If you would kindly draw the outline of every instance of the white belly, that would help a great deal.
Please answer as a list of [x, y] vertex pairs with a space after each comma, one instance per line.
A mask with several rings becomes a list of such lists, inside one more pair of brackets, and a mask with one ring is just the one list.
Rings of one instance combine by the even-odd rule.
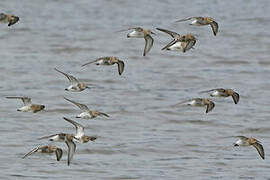
[[190, 25], [201, 26], [203, 25], [200, 23], [199, 24], [196, 18], [195, 20], [193, 20], [190, 24]]
[[90, 113], [88, 112], [83, 112], [77, 116], [77, 118], [90, 119], [91, 117]]
[[215, 92], [211, 93], [211, 96], [219, 97], [220, 95], [221, 94], [217, 91], [213, 91]]
[[20, 108], [17, 110], [24, 112], [32, 112], [33, 111], [30, 106], [24, 106]]
[[79, 88], [77, 85], [70, 85], [67, 89], [68, 91], [75, 92], [79, 92], [82, 90], [80, 89]]
[[176, 42], [176, 43], [169, 47], [168, 46], [168, 50], [179, 51], [183, 51], [182, 44], [182, 42]]
[[105, 65], [106, 64], [104, 60], [100, 60], [96, 62], [96, 65]]
[[238, 144], [240, 146], [249, 146], [248, 142], [246, 141], [244, 141], [240, 139], [237, 141], [236, 140], [236, 144]]
[[189, 102], [188, 105], [195, 106], [204, 106], [201, 102], [194, 100], [193, 100]]
[[144, 33], [143, 32], [133, 31], [127, 34], [128, 39], [129, 38], [144, 38]]
[[59, 137], [61, 136], [58, 135], [56, 135], [54, 136], [49, 139], [50, 141], [63, 142], [65, 140]]

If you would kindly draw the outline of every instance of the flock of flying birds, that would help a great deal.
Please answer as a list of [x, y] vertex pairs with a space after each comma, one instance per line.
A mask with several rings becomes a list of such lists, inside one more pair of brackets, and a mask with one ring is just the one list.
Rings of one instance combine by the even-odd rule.
[[[85, 143], [96, 140], [96, 136], [91, 136], [85, 135], [84, 128], [82, 125], [70, 119], [63, 117], [64, 120], [72, 124], [76, 129], [76, 134], [63, 133], [59, 133], [39, 138], [38, 140], [45, 139], [50, 139], [48, 141], [65, 142], [68, 148], [68, 154], [67, 163], [69, 166], [76, 149], [76, 143]], [[158, 30], [167, 33], [173, 38], [162, 50], [168, 50], [181, 51], [184, 53], [192, 48], [196, 43], [196, 39], [192, 33], [181, 35], [175, 32], [166, 29], [156, 28]], [[150, 51], [153, 45], [154, 40], [150, 34], [156, 34], [152, 30], [139, 27], [131, 28], [118, 31], [119, 32], [133, 30], [127, 34], [127, 38], [145, 38], [145, 45], [143, 55], [144, 57]], [[191, 21], [190, 25], [201, 26], [210, 25], [212, 29], [214, 36], [216, 36], [218, 32], [218, 23], [213, 18], [207, 17], [191, 17], [176, 21], [176, 22]], [[87, 106], [64, 97], [65, 100], [77, 106], [82, 112], [75, 118], [91, 119], [100, 116], [109, 117], [108, 114], [94, 110], [90, 110]], [[85, 63], [81, 66], [85, 66], [94, 63], [97, 65], [111, 65], [118, 64], [118, 72], [120, 76], [123, 73], [125, 65], [123, 61], [116, 57], [110, 56], [112, 57], [102, 57], [90, 62]], [[18, 96], [8, 96], [7, 99], [22, 99], [24, 106], [17, 109], [18, 111], [35, 113], [44, 109], [45, 105], [35, 104], [31, 103], [31, 98]], [[59, 70], [55, 68], [55, 70], [65, 76], [69, 81], [70, 85], [64, 90], [74, 92], [80, 92], [90, 87], [84, 82], [82, 82], [73, 76]], [[264, 150], [261, 142], [252, 137], [248, 138], [244, 136], [237, 136], [239, 139], [234, 144], [234, 146], [252, 146], [256, 148], [262, 159], [264, 159]], [[201, 91], [201, 93], [209, 93], [211, 97], [232, 97], [234, 103], [237, 104], [240, 97], [238, 93], [231, 89], [218, 88], [205, 91]], [[178, 104], [194, 106], [206, 107], [206, 114], [214, 109], [215, 104], [211, 99], [205, 98], [194, 98], [178, 103]], [[48, 145], [44, 146], [38, 146], [22, 157], [24, 158], [36, 152], [47, 153], [55, 153], [57, 161], [60, 161], [64, 150], [53, 145]], [[9, 14], [0, 13], [0, 22], [7, 23], [9, 27], [19, 21], [19, 17]]]

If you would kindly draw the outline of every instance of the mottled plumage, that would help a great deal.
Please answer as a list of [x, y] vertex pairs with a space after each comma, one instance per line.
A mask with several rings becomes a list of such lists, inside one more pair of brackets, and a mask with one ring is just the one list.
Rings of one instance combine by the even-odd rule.
[[78, 107], [79, 107], [82, 112], [82, 113], [76, 116], [76, 118], [91, 119], [92, 119], [98, 116], [104, 116], [108, 117], [110, 116], [105, 113], [94, 110], [89, 110], [89, 109], [86, 105], [82, 104], [79, 103], [64, 97], [64, 99], [72, 103]]
[[168, 43], [165, 47], [162, 48], [162, 50], [171, 50], [182, 51], [183, 53], [191, 49], [196, 43], [196, 38], [191, 34], [187, 34], [181, 35], [175, 32], [164, 29], [159, 28], [155, 28], [158, 30], [166, 33], [170, 35], [173, 39], [172, 41]]
[[27, 112], [31, 112], [35, 113], [44, 109], [45, 107], [45, 105], [33, 104], [32, 105], [31, 98], [27, 97], [19, 96], [9, 96], [5, 98], [12, 99], [21, 99], [23, 102], [24, 104], [25, 105], [20, 108], [16, 110], [18, 111]]
[[215, 34], [215, 37], [218, 32], [218, 23], [216, 21], [215, 22], [213, 18], [209, 17], [191, 17], [183, 19], [176, 21], [177, 22], [181, 22], [190, 20], [193, 21], [189, 24], [191, 25], [202, 26], [206, 25], [210, 25], [212, 29], [214, 36]]
[[151, 35], [152, 34], [156, 34], [151, 31], [153, 30], [148, 29], [144, 29], [140, 27], [132, 27], [134, 28], [129, 28], [126, 30], [132, 30], [131, 32], [127, 34], [127, 38], [144, 38], [145, 40], [145, 45], [143, 55], [144, 56], [150, 51], [153, 45], [154, 41], [154, 40]]
[[76, 137], [75, 141], [82, 143], [87, 143], [87, 142], [96, 140], [96, 137], [94, 136], [89, 136], [85, 135], [84, 128], [82, 125], [72, 120], [65, 117], [63, 117], [63, 119], [72, 124], [75, 126], [76, 130], [75, 139]]
[[208, 90], [204, 91], [201, 91], [201, 93], [210, 93], [210, 96], [215, 97], [227, 97], [231, 96], [235, 104], [237, 104], [239, 102], [240, 96], [238, 93], [231, 89], [217, 88], [215, 89]]
[[116, 57], [111, 56], [109, 57], [102, 57], [90, 62], [84, 64], [81, 66], [85, 66], [89, 64], [96, 63], [96, 65], [112, 65], [117, 64], [118, 66], [118, 71], [120, 76], [123, 73], [125, 64], [124, 63], [123, 61]]
[[248, 138], [244, 136], [236, 136], [239, 138], [234, 144], [234, 146], [251, 146], [255, 147], [262, 159], [265, 159], [264, 149], [261, 143], [261, 142], [256, 139], [251, 137], [249, 138]]
[[83, 82], [79, 82], [75, 77], [61, 71], [55, 68], [54, 68], [56, 71], [62, 74], [67, 77], [70, 83], [70, 86], [64, 90], [67, 90], [65, 91], [79, 92], [85, 90], [86, 88], [90, 88], [86, 85], [87, 84]]
[[8, 14], [0, 13], [0, 22], [3, 23], [8, 23], [8, 26], [10, 26], [14, 24], [19, 21], [19, 17], [11, 14]]
[[185, 104], [187, 105], [197, 107], [195, 106], [199, 107], [206, 106], [206, 113], [210, 112], [211, 111], [212, 111], [215, 106], [215, 103], [209, 99], [203, 98], [195, 98], [187, 100], [186, 100], [179, 103], [177, 104]]
[[49, 146], [40, 146], [33, 149], [22, 157], [23, 159], [30, 155], [32, 155], [32, 154], [37, 152], [44, 153], [55, 153], [56, 155], [57, 162], [58, 160], [59, 162], [61, 158], [63, 153], [62, 149], [52, 145], [47, 145]]

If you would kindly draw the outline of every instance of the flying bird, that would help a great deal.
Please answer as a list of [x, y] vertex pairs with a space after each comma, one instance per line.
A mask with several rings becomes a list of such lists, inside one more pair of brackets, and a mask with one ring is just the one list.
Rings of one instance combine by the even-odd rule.
[[212, 111], [215, 106], [215, 103], [209, 99], [205, 98], [194, 98], [192, 99], [186, 100], [179, 103], [177, 104], [185, 104], [189, 106], [197, 107], [201, 107], [206, 106], [206, 113], [210, 112], [211, 111]]
[[5, 98], [12, 99], [21, 99], [23, 101], [24, 105], [25, 106], [21, 106], [23, 107], [17, 109], [17, 111], [27, 112], [31, 112], [35, 113], [44, 109], [45, 107], [45, 105], [33, 104], [32, 105], [31, 98], [23, 96], [9, 96]]
[[70, 75], [59, 70], [55, 68], [54, 68], [56, 71], [62, 74], [67, 77], [70, 83], [70, 86], [69, 86], [64, 90], [74, 92], [79, 92], [85, 90], [86, 88], [90, 88], [86, 85], [86, 83], [78, 81], [74, 76]]
[[19, 21], [19, 17], [11, 14], [8, 14], [0, 13], [0, 22], [3, 23], [8, 23], [8, 26], [10, 26], [14, 24]]
[[49, 141], [61, 142], [65, 142], [68, 148], [68, 159], [67, 163], [69, 166], [72, 159], [76, 149], [76, 145], [73, 140], [77, 140], [79, 141], [79, 139], [77, 139], [73, 134], [61, 133], [57, 133], [59, 134], [55, 134], [47, 136], [45, 136], [37, 139], [40, 140], [45, 139], [49, 139]]
[[249, 138], [248, 138], [244, 136], [236, 136], [239, 138], [234, 144], [234, 146], [251, 146], [255, 147], [262, 159], [265, 159], [264, 149], [261, 143], [261, 142], [256, 139], [251, 137]]
[[117, 64], [118, 66], [118, 71], [120, 76], [123, 73], [125, 64], [124, 63], [123, 61], [118, 58], [113, 56], [108, 56], [110, 57], [101, 57], [93, 61], [83, 64], [82, 67], [87, 65], [89, 64], [96, 63], [96, 65], [112, 65]]
[[147, 29], [146, 29], [139, 27], [131, 27], [133, 28], [129, 28], [125, 30], [120, 30], [123, 31], [127, 31], [132, 30], [131, 32], [127, 34], [127, 38], [144, 38], [145, 40], [145, 45], [144, 49], [143, 56], [147, 56], [146, 55], [151, 49], [153, 45], [154, 41], [154, 40], [151, 35], [152, 34], [156, 35], [155, 34], [155, 33], [151, 31], [153, 30]]
[[173, 39], [172, 41], [168, 43], [165, 47], [162, 48], [162, 50], [167, 50], [182, 51], [184, 53], [192, 48], [196, 43], [196, 38], [191, 34], [187, 34], [181, 35], [175, 32], [168, 30], [159, 28], [155, 28], [158, 30], [166, 33], [170, 35]]
[[40, 146], [33, 149], [22, 157], [23, 159], [30, 155], [31, 155], [37, 152], [44, 153], [55, 153], [56, 155], [57, 162], [58, 160], [59, 162], [61, 158], [63, 153], [62, 149], [52, 145], [47, 145], [49, 146]]
[[109, 117], [109, 115], [105, 113], [94, 110], [89, 110], [89, 108], [85, 105], [74, 101], [64, 97], [64, 99], [72, 103], [78, 107], [83, 112], [75, 117], [77, 118], [90, 119], [96, 118], [98, 116], [102, 116]]
[[181, 19], [175, 22], [181, 22], [191, 20], [190, 26], [191, 25], [202, 26], [206, 25], [210, 25], [212, 29], [214, 36], [216, 36], [218, 32], [218, 24], [213, 18], [209, 17], [188, 17], [190, 18]]
[[84, 128], [82, 125], [72, 120], [65, 117], [63, 117], [63, 119], [70, 123], [74, 125], [76, 129], [76, 133], [74, 137], [76, 138], [75, 141], [82, 143], [87, 143], [87, 142], [96, 140], [96, 137], [94, 136], [89, 136], [85, 135]]
[[210, 96], [213, 97], [227, 97], [231, 96], [235, 104], [237, 104], [239, 102], [240, 96], [238, 93], [231, 89], [217, 88], [218, 89], [214, 89], [203, 91], [200, 92], [203, 93], [210, 93]]

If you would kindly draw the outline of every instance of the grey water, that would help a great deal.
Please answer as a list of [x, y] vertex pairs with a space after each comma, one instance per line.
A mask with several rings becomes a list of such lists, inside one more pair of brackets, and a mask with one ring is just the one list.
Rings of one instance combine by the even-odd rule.
[[[21, 20], [10, 28], [5, 24], [0, 24], [0, 55], [1, 59], [0, 72], [1, 121], [0, 130], [0, 179], [7, 179], [113, 179], [207, 179], [270, 179], [270, 133], [270, 80], [270, 0], [238, 0], [232, 1], [210, 0], [151, 0], [147, 1], [139, 0], [77, 0], [0, 0], [0, 11], [17, 15]], [[54, 155], [35, 154], [25, 159], [20, 158], [36, 146], [49, 144], [46, 140], [40, 141], [36, 138], [46, 135], [62, 132], [74, 133], [74, 127], [61, 118], [65, 116], [77, 121], [85, 126], [86, 134], [98, 136], [95, 142], [77, 145], [77, 149], [71, 164], [67, 167], [67, 146], [63, 143], [55, 143], [65, 151], [62, 160], [57, 162]], [[240, 94], [239, 104], [235, 105], [230, 97], [214, 99], [216, 106], [211, 113], [206, 114], [204, 108], [193, 108], [174, 105], [183, 100], [195, 97], [210, 97], [206, 94], [199, 94], [200, 91], [219, 87], [232, 88]], [[172, 39], [169, 35], [156, 31], [157, 27], [171, 30], [181, 34], [194, 33], [198, 40], [194, 48], [186, 53], [160, 50]], [[154, 46], [146, 57], [142, 57], [144, 45], [144, 39], [126, 39], [127, 32], [115, 32], [123, 29], [140, 26], [154, 30]], [[90, 120], [74, 119], [81, 111], [75, 106], [64, 100], [63, 96], [87, 105], [91, 108], [108, 113], [111, 118], [98, 118]], [[190, 26], [187, 22], [175, 23], [176, 20], [192, 16], [211, 16], [219, 23], [219, 32], [216, 37], [212, 33], [210, 26], [198, 27]], [[102, 56], [117, 56], [126, 63], [123, 75], [119, 77], [116, 66], [92, 66], [80, 67], [84, 63]], [[67, 78], [53, 70], [55, 67], [91, 84], [93, 88], [77, 93], [63, 91], [68, 85]], [[5, 99], [5, 96], [30, 96], [34, 103], [47, 105], [45, 110], [34, 114], [15, 111], [23, 104], [18, 100]], [[262, 160], [254, 147], [232, 147], [237, 135], [252, 136], [261, 141], [264, 147], [266, 158]]]

